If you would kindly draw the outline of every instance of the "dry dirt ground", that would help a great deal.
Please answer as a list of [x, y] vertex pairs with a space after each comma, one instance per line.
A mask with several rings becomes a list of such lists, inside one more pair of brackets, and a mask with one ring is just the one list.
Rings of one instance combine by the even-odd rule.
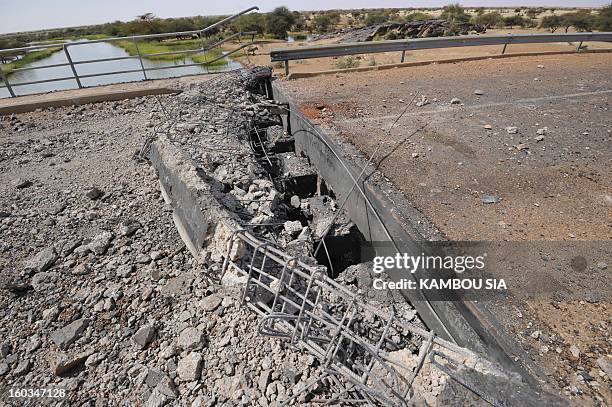
[[[527, 57], [397, 69], [381, 72], [340, 74], [283, 82], [282, 86], [299, 104], [305, 114], [345, 142], [353, 144], [367, 156], [377, 151], [375, 162], [386, 156], [380, 164], [381, 171], [402, 191], [406, 198], [431, 220], [449, 240], [601, 242], [609, 254], [591, 266], [610, 287], [609, 250], [612, 233], [612, 113], [610, 109], [612, 56], [608, 54]], [[545, 301], [538, 299], [497, 304], [493, 311], [538, 365], [542, 366], [555, 386], [585, 404], [611, 404], [610, 379], [600, 369], [600, 365], [611, 352], [609, 327], [612, 319], [609, 297], [570, 301]], [[406, 110], [388, 136], [388, 128]], [[422, 130], [407, 138], [410, 133], [424, 126]]]

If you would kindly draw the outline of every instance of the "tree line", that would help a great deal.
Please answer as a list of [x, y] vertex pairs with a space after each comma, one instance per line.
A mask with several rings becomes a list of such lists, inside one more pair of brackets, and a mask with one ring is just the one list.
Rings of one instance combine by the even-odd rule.
[[[326, 33], [338, 29], [344, 14], [343, 26], [358, 27], [389, 22], [402, 22], [431, 19], [432, 15], [418, 10], [407, 14], [398, 9], [353, 10], [341, 14], [338, 10], [309, 12], [290, 11], [287, 7], [279, 7], [268, 13], [250, 13], [233, 20], [224, 30], [231, 32], [242, 32], [253, 31], [261, 35], [274, 38], [286, 38], [289, 31]], [[602, 31], [612, 31], [612, 3], [595, 13], [585, 10], [562, 14], [555, 14], [556, 9], [532, 8], [516, 8], [513, 15], [504, 16], [498, 11], [486, 12], [484, 8], [477, 8], [470, 13], [459, 4], [450, 4], [443, 8], [441, 18], [453, 23], [472, 22], [490, 28], [515, 27], [538, 27], [548, 29], [553, 32], [561, 28], [566, 31], [573, 27], [576, 31], [588, 31], [596, 29]], [[0, 48], [10, 48], [21, 47], [31, 42], [44, 41], [61, 38], [81, 38], [98, 35], [113, 36], [125, 36], [199, 30], [221, 20], [224, 16], [199, 16], [179, 18], [158, 18], [148, 12], [128, 22], [117, 21], [105, 24], [49, 30], [44, 30], [0, 37]], [[553, 13], [540, 18], [538, 25], [537, 16], [548, 11]]]

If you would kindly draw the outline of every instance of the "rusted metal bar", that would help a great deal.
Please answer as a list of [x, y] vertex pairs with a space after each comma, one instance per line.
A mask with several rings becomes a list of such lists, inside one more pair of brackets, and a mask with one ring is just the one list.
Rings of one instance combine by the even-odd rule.
[[0, 67], [0, 74], [3, 81], [11, 96], [12, 97], [16, 97], [16, 96], [7, 77], [7, 76], [4, 71]]
[[70, 66], [73, 73], [75, 79], [79, 88], [83, 87], [80, 80], [74, 65], [66, 44], [63, 48], [65, 54]]

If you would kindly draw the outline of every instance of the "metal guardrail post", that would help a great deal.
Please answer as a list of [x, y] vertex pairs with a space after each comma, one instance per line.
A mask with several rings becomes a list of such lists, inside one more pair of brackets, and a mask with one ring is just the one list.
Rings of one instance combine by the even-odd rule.
[[288, 76], [289, 74], [289, 61], [287, 60], [285, 60], [284, 63], [285, 76]]
[[144, 78], [144, 80], [148, 80], [145, 67], [143, 62], [141, 53], [138, 46], [136, 38], [133, 38], [133, 40], [139, 59]]
[[473, 46], [504, 45], [504, 52], [510, 44], [554, 43], [559, 42], [568, 42], [575, 43], [582, 41], [612, 42], [612, 32], [591, 32], [585, 33], [550, 34], [550, 33], [502, 35], [470, 35], [451, 37], [423, 38], [396, 40], [347, 43], [322, 45], [285, 49], [274, 49], [270, 51], [271, 62], [330, 57], [374, 53], [399, 52], [405, 50], [416, 50]]
[[404, 63], [405, 59], [406, 50], [402, 50], [401, 57], [401, 58], [400, 62], [403, 63]]
[[16, 96], [8, 80], [8, 78], [4, 71], [0, 67], [0, 75], [8, 90], [11, 97], [16, 97]]
[[501, 54], [504, 55], [506, 51], [506, 49], [508, 45], [508, 43], [505, 43], [503, 46]]
[[578, 51], [576, 52], [580, 52], [580, 51], [582, 47], [583, 41], [580, 41], [579, 45], [578, 45], [576, 50]]
[[83, 88], [74, 65], [71, 57], [69, 52], [68, 51], [68, 46], [64, 45], [63, 49], [69, 63], [75, 79], [77, 83], [79, 88]]

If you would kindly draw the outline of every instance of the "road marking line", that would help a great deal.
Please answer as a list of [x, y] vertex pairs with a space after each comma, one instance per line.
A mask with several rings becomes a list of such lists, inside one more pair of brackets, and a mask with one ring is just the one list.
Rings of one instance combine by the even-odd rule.
[[[599, 91], [559, 95], [531, 98], [518, 99], [514, 101], [483, 104], [480, 104], [468, 106], [467, 105], [461, 106], [465, 109], [472, 109], [474, 110], [486, 108], [504, 106], [516, 104], [525, 104], [537, 102], [541, 102], [550, 100], [567, 99], [603, 95], [612, 93], [612, 90], [604, 90]], [[435, 110], [415, 111], [405, 114], [404, 117], [409, 116], [413, 116], [451, 112], [451, 111], [458, 112], [462, 110], [448, 106], [449, 107], [442, 107]], [[362, 118], [346, 119], [345, 122], [366, 122], [370, 121], [395, 119], [397, 115], [390, 115], [367, 118]]]

